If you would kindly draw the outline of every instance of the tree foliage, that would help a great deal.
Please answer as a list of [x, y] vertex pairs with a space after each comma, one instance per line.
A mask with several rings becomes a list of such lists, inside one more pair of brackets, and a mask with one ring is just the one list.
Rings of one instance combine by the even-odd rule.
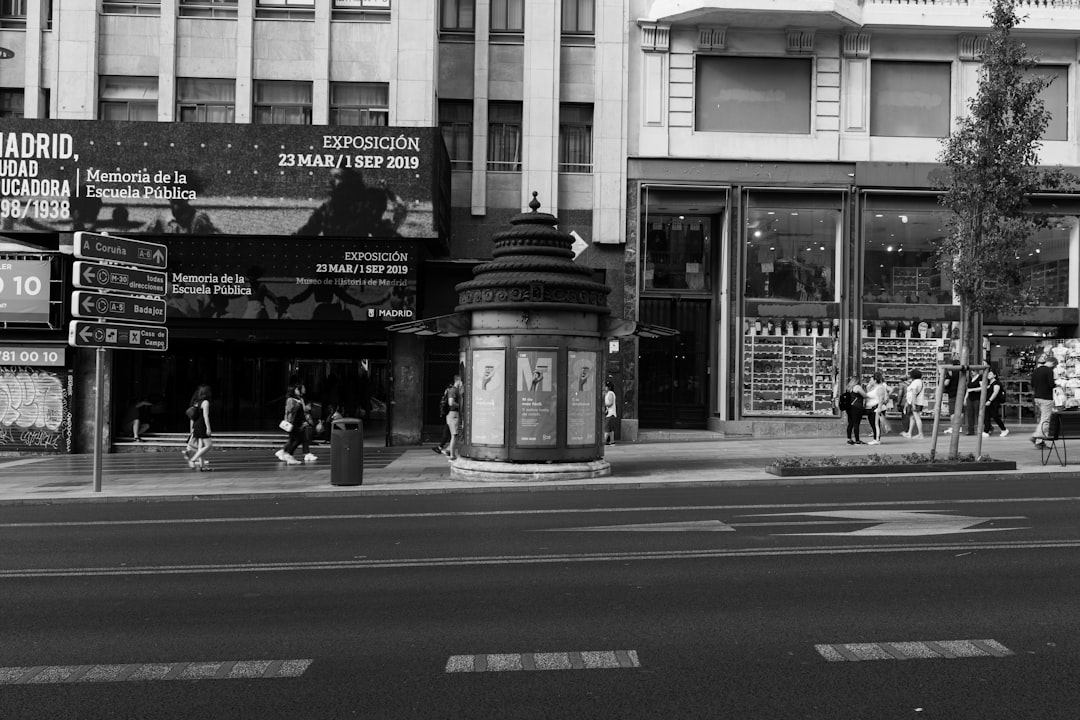
[[1053, 79], [1033, 72], [1037, 61], [1027, 54], [1027, 46], [1012, 35], [1021, 18], [1016, 13], [1017, 0], [995, 0], [987, 15], [993, 27], [982, 62], [977, 93], [968, 103], [969, 115], [957, 119], [957, 129], [944, 140], [940, 160], [946, 167], [941, 204], [952, 210], [947, 235], [937, 246], [939, 265], [952, 281], [959, 303], [970, 313], [1019, 311], [1038, 302], [1031, 289], [1025, 284], [1017, 258], [1025, 256], [1033, 233], [1048, 223], [1048, 216], [1030, 212], [1030, 196], [1036, 192], [1058, 190], [1074, 181], [1063, 169], [1039, 167], [1040, 142], [1051, 117], [1039, 95]]
[[[1032, 286], [1026, 282], [1019, 258], [1027, 256], [1033, 232], [1049, 223], [1048, 215], [1031, 212], [1030, 199], [1034, 193], [1057, 190], [1075, 183], [1075, 178], [1060, 168], [1044, 168], [1039, 166], [1039, 149], [1051, 117], [1040, 96], [1053, 79], [1037, 74], [1036, 59], [1028, 55], [1026, 46], [1012, 35], [1021, 20], [1016, 11], [1018, 0], [994, 0], [987, 14], [992, 26], [981, 65], [976, 95], [968, 102], [968, 115], [957, 119], [957, 129], [944, 141], [940, 159], [945, 167], [940, 203], [951, 210], [947, 235], [937, 244], [938, 265], [950, 280], [961, 309], [960, 365], [978, 364], [981, 344], [975, 336], [975, 320], [986, 312], [1017, 313], [1039, 302]], [[962, 407], [953, 407], [950, 458], [958, 457]], [[957, 398], [965, 397], [967, 373], [961, 372]]]

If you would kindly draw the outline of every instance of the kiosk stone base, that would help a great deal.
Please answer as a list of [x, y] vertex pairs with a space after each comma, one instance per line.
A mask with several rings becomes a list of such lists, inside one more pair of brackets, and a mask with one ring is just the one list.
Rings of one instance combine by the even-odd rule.
[[575, 480], [608, 477], [611, 473], [610, 464], [604, 459], [582, 462], [535, 463], [512, 463], [496, 461], [479, 461], [460, 456], [451, 463], [451, 478], [459, 480], [501, 482], [536, 482]]

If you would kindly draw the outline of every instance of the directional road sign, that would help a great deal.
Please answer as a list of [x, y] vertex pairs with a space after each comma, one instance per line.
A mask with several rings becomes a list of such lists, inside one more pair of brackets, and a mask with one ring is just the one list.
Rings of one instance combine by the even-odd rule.
[[138, 240], [82, 231], [74, 233], [74, 254], [76, 258], [123, 263], [153, 269], [167, 269], [167, 249], [165, 245]]
[[74, 285], [79, 288], [97, 290], [115, 290], [145, 295], [164, 296], [167, 288], [167, 273], [87, 262], [74, 262]]
[[72, 321], [69, 325], [68, 344], [75, 347], [93, 347], [119, 349], [166, 351], [168, 347], [168, 329], [160, 326], [124, 324], [108, 322]]
[[72, 296], [71, 313], [76, 317], [136, 321], [154, 323], [166, 323], [166, 304], [164, 300], [153, 298], [146, 298], [82, 291], [75, 291]]

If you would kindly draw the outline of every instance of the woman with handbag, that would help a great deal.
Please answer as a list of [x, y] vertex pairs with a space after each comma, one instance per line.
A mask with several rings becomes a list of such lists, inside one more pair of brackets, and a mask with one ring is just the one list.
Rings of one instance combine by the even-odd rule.
[[276, 452], [277, 458], [289, 465], [303, 464], [293, 454], [298, 447], [302, 446], [304, 454], [303, 462], [314, 462], [317, 458], [309, 450], [312, 428], [308, 415], [309, 408], [304, 399], [305, 386], [301, 381], [295, 380], [290, 386], [286, 397], [285, 416], [279, 426], [288, 433], [288, 439], [283, 449]]

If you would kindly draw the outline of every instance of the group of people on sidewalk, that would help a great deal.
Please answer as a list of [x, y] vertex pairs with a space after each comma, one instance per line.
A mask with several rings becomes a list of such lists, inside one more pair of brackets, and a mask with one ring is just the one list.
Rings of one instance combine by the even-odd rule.
[[[858, 376], [850, 376], [838, 400], [839, 409], [845, 413], [847, 423], [846, 432], [848, 444], [879, 445], [882, 436], [892, 429], [884, 413], [890, 408], [900, 411], [903, 430], [898, 434], [907, 439], [919, 439], [923, 437], [922, 414], [928, 406], [926, 387], [920, 370], [912, 368], [896, 393], [886, 384], [882, 372], [875, 372], [864, 385]], [[993, 368], [986, 371], [987, 390], [982, 431], [983, 437], [990, 437], [993, 424], [998, 426], [1002, 438], [1009, 434], [1001, 415], [1001, 408], [1005, 398], [1004, 389]], [[965, 392], [964, 413], [966, 435], [975, 435], [983, 381], [982, 373], [972, 372]], [[956, 407], [960, 376], [958, 369], [945, 373], [944, 388], [952, 409]], [[860, 431], [863, 417], [867, 419], [873, 438], [865, 442], [861, 440]], [[952, 433], [951, 427], [944, 432]]]

